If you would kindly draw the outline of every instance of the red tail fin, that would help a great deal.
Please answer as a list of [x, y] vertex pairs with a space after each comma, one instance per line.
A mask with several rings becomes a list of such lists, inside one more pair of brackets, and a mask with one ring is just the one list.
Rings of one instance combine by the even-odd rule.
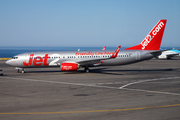
[[167, 20], [160, 20], [156, 25], [151, 31], [140, 44], [129, 48], [124, 49], [126, 50], [159, 50], [161, 43], [165, 27], [166, 23]]

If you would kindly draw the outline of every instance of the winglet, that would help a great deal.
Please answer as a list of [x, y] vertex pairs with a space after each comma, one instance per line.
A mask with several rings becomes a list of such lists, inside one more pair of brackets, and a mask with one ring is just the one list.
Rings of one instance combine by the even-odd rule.
[[118, 47], [110, 58], [116, 58], [120, 50], [121, 46], [118, 46]]

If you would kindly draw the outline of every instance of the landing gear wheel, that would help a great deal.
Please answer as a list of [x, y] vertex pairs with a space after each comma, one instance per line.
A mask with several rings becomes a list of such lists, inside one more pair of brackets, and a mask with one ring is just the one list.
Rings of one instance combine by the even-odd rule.
[[86, 73], [89, 73], [89, 69], [86, 69]]
[[24, 73], [25, 73], [24, 68], [23, 68], [21, 72]]
[[86, 73], [89, 73], [89, 69], [90, 68], [86, 67], [85, 68]]

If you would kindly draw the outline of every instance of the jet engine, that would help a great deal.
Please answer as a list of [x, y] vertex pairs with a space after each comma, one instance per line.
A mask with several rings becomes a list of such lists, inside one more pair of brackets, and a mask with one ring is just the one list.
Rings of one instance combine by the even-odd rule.
[[77, 71], [78, 68], [79, 70], [79, 65], [76, 63], [61, 63], [61, 67], [60, 65], [61, 71]]
[[158, 56], [158, 59], [167, 59], [167, 56], [165, 55], [162, 55]]

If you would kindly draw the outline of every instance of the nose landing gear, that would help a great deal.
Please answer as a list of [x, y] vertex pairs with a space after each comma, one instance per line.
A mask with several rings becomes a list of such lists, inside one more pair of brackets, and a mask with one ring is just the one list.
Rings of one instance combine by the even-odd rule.
[[24, 68], [16, 68], [18, 67], [14, 68], [18, 70], [18, 72], [19, 74], [21, 70], [21, 73], [25, 73], [25, 72]]

